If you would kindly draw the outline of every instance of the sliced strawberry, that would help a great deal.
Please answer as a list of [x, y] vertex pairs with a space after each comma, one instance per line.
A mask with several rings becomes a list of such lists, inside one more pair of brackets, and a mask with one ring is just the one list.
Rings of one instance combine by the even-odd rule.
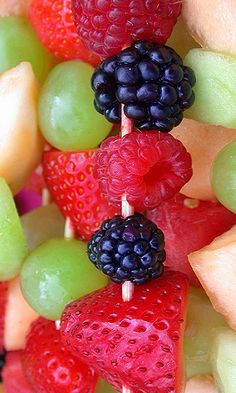
[[8, 286], [7, 282], [0, 282], [0, 355], [3, 351], [4, 335], [5, 313], [5, 311], [7, 298], [7, 294]]
[[152, 210], [147, 212], [147, 217], [152, 221], [164, 232], [165, 238], [165, 248], [167, 256], [165, 264], [172, 269], [180, 271], [187, 274], [192, 285], [197, 286], [201, 286], [188, 260], [187, 255], [194, 251], [198, 250], [210, 243], [213, 239], [231, 228], [236, 222], [236, 215], [234, 214], [218, 203], [207, 201], [200, 201], [188, 198], [178, 193], [174, 198], [161, 204], [157, 209]]
[[43, 158], [43, 167], [45, 180], [53, 198], [64, 216], [70, 218], [76, 230], [78, 237], [88, 240], [95, 231], [98, 230], [101, 224], [104, 220], [112, 217], [119, 212], [119, 208], [109, 205], [101, 193], [98, 181], [94, 176], [94, 166], [93, 161], [96, 150], [75, 152], [63, 152], [52, 150], [44, 153]]
[[69, 59], [80, 59], [92, 64], [97, 65], [99, 61], [99, 57], [91, 53], [82, 43], [76, 32], [71, 7], [71, 0], [31, 0], [30, 16], [32, 23], [44, 45], [56, 56], [62, 59], [68, 60]]
[[183, 346], [184, 325], [187, 301], [188, 282], [186, 276], [181, 273], [168, 271], [162, 277], [140, 286], [136, 286], [133, 298], [129, 303], [123, 303], [121, 293], [121, 287], [116, 284], [110, 284], [104, 289], [95, 292], [70, 304], [66, 308], [62, 318], [61, 331], [63, 340], [68, 349], [86, 363], [94, 368], [96, 372], [109, 382], [116, 390], [121, 391], [122, 384], [129, 387], [135, 392], [150, 393], [181, 393], [183, 386]]
[[8, 352], [6, 358], [6, 363], [4, 367], [2, 375], [3, 379], [4, 393], [32, 393], [36, 391], [30, 385], [25, 376], [23, 372], [22, 361], [22, 351], [16, 351], [14, 352]]
[[47, 320], [43, 318], [39, 318], [32, 326], [31, 330], [28, 336], [25, 349], [23, 353], [23, 363], [24, 371], [28, 379], [35, 388], [36, 393], [70, 393], [74, 392], [79, 393], [94, 393], [97, 381], [97, 377], [93, 369], [84, 364], [67, 350], [62, 344], [59, 330], [57, 330], [54, 322]]

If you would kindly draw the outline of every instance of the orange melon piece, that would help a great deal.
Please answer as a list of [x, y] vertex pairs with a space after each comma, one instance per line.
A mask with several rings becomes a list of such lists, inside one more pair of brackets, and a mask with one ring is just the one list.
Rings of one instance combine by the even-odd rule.
[[175, 26], [169, 39], [166, 44], [167, 45], [174, 49], [183, 59], [191, 49], [198, 47], [198, 44], [193, 39], [189, 33], [181, 17], [179, 17], [177, 22]]
[[187, 381], [185, 391], [185, 393], [219, 393], [214, 383], [214, 382], [213, 378], [209, 375], [200, 375], [202, 376], [198, 376], [194, 377]]
[[196, 252], [191, 253], [188, 257], [190, 263], [194, 271], [201, 283], [211, 301], [212, 304], [216, 311], [217, 311], [223, 315], [232, 329], [236, 331], [236, 309], [235, 311], [236, 298], [236, 224], [231, 229], [220, 236], [214, 239], [212, 243]]
[[225, 128], [221, 126], [216, 126], [204, 124], [188, 119], [184, 119], [182, 123], [171, 132], [172, 135], [183, 143], [186, 148], [191, 155], [193, 168], [193, 175], [189, 182], [182, 188], [181, 193], [191, 198], [194, 198], [202, 200], [214, 200], [215, 198], [210, 181], [210, 172], [212, 163], [216, 156], [223, 147], [232, 141], [236, 139], [236, 130]]
[[19, 279], [17, 278], [9, 282], [8, 292], [5, 315], [4, 340], [4, 346], [7, 351], [14, 351], [19, 350], [24, 348], [25, 342], [25, 338], [29, 330], [31, 323], [38, 318], [38, 314], [30, 307], [23, 297], [20, 287]]
[[236, 0], [183, 0], [182, 16], [191, 35], [202, 47], [229, 54], [236, 55], [236, 26], [235, 22], [236, 6]]
[[0, 176], [4, 177], [14, 194], [18, 192], [28, 181], [33, 171], [41, 161], [41, 157], [44, 145], [44, 141], [38, 129], [37, 118], [37, 105], [39, 90], [37, 81], [35, 77], [30, 63], [24, 62], [0, 75], [0, 172]]
[[0, 0], [0, 16], [8, 16], [13, 15], [22, 16], [26, 16], [28, 15], [29, 7], [31, 0]]

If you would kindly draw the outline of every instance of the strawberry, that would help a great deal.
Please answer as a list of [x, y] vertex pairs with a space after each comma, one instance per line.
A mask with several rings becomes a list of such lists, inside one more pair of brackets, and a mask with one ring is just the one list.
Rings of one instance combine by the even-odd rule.
[[184, 326], [187, 301], [188, 282], [184, 274], [177, 272], [168, 271], [161, 277], [146, 284], [135, 287], [135, 292], [131, 301], [127, 303], [122, 302], [121, 287], [116, 284], [110, 284], [105, 288], [69, 304], [66, 308], [62, 317], [61, 326], [61, 332], [63, 341], [69, 350], [90, 366], [94, 367], [95, 371], [105, 379], [117, 390], [121, 391], [122, 384], [137, 393], [182, 393], [183, 383], [182, 379], [183, 371], [183, 363], [182, 359]]
[[166, 258], [165, 265], [169, 266], [171, 269], [178, 270], [188, 275], [191, 284], [195, 286], [201, 286], [189, 263], [187, 255], [194, 251], [198, 250], [210, 243], [213, 239], [229, 229], [236, 223], [236, 215], [234, 214], [218, 203], [207, 201], [200, 201], [188, 198], [180, 194], [176, 194], [176, 196], [170, 200], [162, 203], [158, 208], [147, 212], [147, 217], [152, 221], [164, 232], [165, 238], [165, 242]]
[[12, 352], [8, 352], [6, 358], [6, 362], [2, 373], [3, 379], [4, 393], [31, 393], [35, 392], [27, 380], [23, 372], [22, 361], [22, 351], [14, 351]]
[[91, 64], [96, 65], [99, 63], [99, 57], [93, 54], [85, 48], [77, 34], [71, 9], [71, 0], [32, 0], [30, 11], [30, 19], [39, 37], [44, 45], [56, 56], [63, 60], [76, 59], [80, 59]]
[[72, 223], [76, 230], [78, 237], [88, 240], [95, 231], [98, 230], [102, 222], [106, 219], [112, 217], [119, 212], [118, 208], [111, 206], [105, 199], [101, 193], [98, 181], [94, 176], [93, 170], [94, 166], [93, 161], [96, 150], [89, 150], [77, 152], [63, 152], [52, 150], [44, 153], [43, 158], [43, 167], [45, 180], [51, 194], [64, 216], [70, 218]]
[[7, 298], [7, 294], [8, 286], [6, 282], [0, 282], [0, 355], [3, 351], [4, 333], [5, 314], [6, 302]]
[[97, 377], [92, 369], [84, 364], [72, 354], [66, 350], [61, 341], [60, 332], [56, 328], [55, 323], [42, 318], [40, 318], [32, 324], [31, 330], [27, 338], [26, 345], [23, 355], [23, 366], [27, 378], [34, 387], [37, 393], [53, 393], [57, 392], [64, 393], [94, 393], [97, 381]]

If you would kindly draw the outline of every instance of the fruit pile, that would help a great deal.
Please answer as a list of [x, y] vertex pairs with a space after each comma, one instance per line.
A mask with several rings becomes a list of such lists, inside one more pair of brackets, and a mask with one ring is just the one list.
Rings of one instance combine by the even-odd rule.
[[222, 20], [228, 20], [233, 35], [235, 27], [231, 20], [234, 9], [230, 1], [215, 0], [211, 27], [219, 40], [215, 42], [206, 27], [207, 10], [200, 0], [175, 1], [113, 0], [3, 0], [0, 4], [0, 153], [0, 376], [4, 393], [234, 393], [236, 376], [236, 322], [235, 303], [236, 267], [236, 123], [235, 119], [236, 51], [229, 39], [222, 40]]

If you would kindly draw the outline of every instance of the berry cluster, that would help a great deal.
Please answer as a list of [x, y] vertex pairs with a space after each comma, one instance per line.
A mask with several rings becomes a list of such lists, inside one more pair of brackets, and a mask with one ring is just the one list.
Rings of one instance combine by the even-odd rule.
[[152, 222], [140, 214], [131, 215], [125, 219], [120, 216], [117, 216], [110, 220], [105, 221], [102, 225], [100, 230], [95, 233], [90, 240], [88, 246], [88, 251], [89, 257], [92, 263], [110, 277], [114, 282], [121, 283], [128, 280], [136, 284], [141, 284], [149, 280], [160, 276], [163, 271], [163, 263], [165, 259], [164, 242], [164, 236], [161, 230]]
[[158, 130], [168, 132], [182, 121], [183, 117], [183, 111], [191, 106], [194, 101], [194, 95], [192, 88], [195, 83], [195, 77], [192, 71], [189, 67], [184, 66], [182, 60], [173, 49], [162, 45], [145, 41], [138, 41], [130, 47], [123, 50], [119, 55], [108, 58], [102, 62], [95, 72], [92, 79], [92, 86], [95, 92], [95, 108], [111, 122], [121, 122], [121, 104], [124, 104], [124, 112], [126, 116], [134, 121], [134, 125], [141, 130]]

